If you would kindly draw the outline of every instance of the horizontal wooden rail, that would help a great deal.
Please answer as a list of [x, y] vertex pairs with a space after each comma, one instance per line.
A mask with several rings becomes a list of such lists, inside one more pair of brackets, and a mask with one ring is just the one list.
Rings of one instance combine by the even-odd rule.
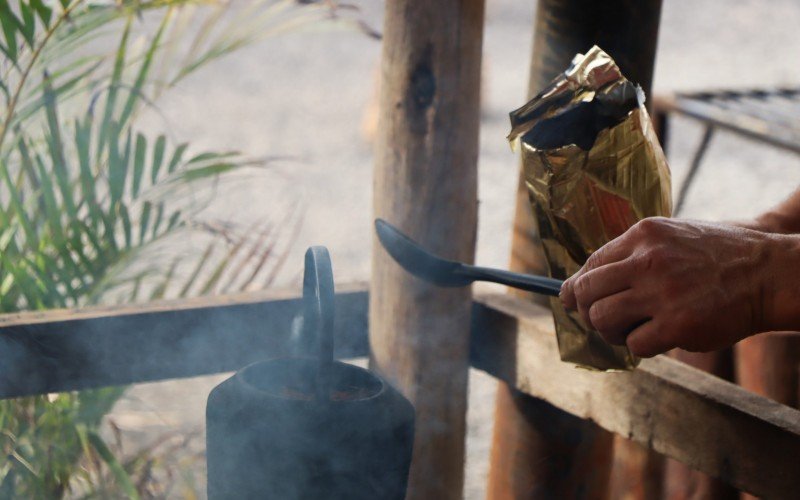
[[[770, 498], [792, 497], [800, 488], [797, 459], [800, 455], [800, 412], [753, 394], [741, 388], [664, 356], [644, 361], [636, 371], [623, 373], [600, 373], [577, 369], [559, 360], [550, 312], [532, 303], [506, 295], [482, 295], [474, 301], [471, 354], [472, 365], [574, 415], [592, 420], [602, 427], [758, 495]], [[292, 323], [302, 310], [298, 292], [272, 291], [231, 296], [203, 298], [125, 307], [0, 315], [0, 398], [185, 377], [231, 371], [257, 360], [302, 352], [310, 346], [298, 346], [292, 335]], [[367, 293], [365, 285], [338, 286], [336, 329], [337, 357], [367, 356]]]
[[730, 383], [663, 356], [643, 361], [636, 371], [621, 373], [604, 373], [578, 369], [560, 361], [550, 313], [540, 306], [504, 295], [479, 297], [476, 304], [471, 353], [472, 365], [506, 381], [521, 391], [545, 400], [574, 415], [592, 420], [602, 427], [726, 481], [743, 490], [768, 498], [794, 498], [800, 489], [800, 411], [758, 396]]
[[[302, 311], [299, 291], [278, 290], [234, 295], [159, 302], [133, 306], [50, 311], [0, 315], [0, 398], [134, 383], [233, 371], [258, 360], [292, 354], [303, 355], [311, 346], [300, 345], [300, 340], [292, 337], [292, 324]], [[339, 286], [336, 301], [336, 355], [341, 358], [363, 356], [368, 352], [366, 312], [368, 299], [365, 285]]]

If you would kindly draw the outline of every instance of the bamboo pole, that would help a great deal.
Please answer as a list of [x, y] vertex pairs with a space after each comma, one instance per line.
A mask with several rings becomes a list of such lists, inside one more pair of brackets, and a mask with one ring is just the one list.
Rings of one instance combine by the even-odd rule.
[[[385, 8], [380, 105], [374, 184], [374, 214], [391, 222], [436, 254], [467, 262], [474, 261], [477, 214], [477, 170], [480, 79], [484, 0], [387, 0]], [[373, 239], [370, 303], [370, 329], [371, 363], [410, 399], [416, 410], [416, 435], [407, 497], [413, 499], [461, 499], [463, 487], [471, 294], [469, 289], [441, 289], [422, 282], [402, 271]]]
[[[545, 498], [555, 493], [568, 492], [579, 498], [605, 498], [608, 492], [613, 436], [589, 422], [582, 421], [533, 398], [528, 397], [501, 383], [498, 389], [488, 497], [493, 500], [513, 498]], [[574, 55], [597, 44], [614, 58], [629, 79], [640, 84], [649, 96], [651, 86], [661, 6], [661, 0], [613, 0], [602, 2], [591, 0], [540, 0], [537, 8], [529, 85], [529, 96], [534, 95], [568, 65]], [[510, 268], [517, 271], [541, 273], [544, 269], [544, 263], [525, 187], [521, 175], [517, 192]], [[628, 461], [618, 466], [652, 484], [659, 484], [661, 467], [658, 463], [644, 463], [632, 452]], [[553, 426], [559, 428], [562, 433], [555, 437], [544, 430]], [[563, 435], [571, 435], [571, 440], [563, 440]]]

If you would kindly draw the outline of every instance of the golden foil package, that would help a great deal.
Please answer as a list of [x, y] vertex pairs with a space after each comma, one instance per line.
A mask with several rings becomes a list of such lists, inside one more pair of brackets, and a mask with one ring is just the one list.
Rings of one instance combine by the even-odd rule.
[[[525, 179], [551, 277], [565, 279], [578, 271], [592, 253], [644, 217], [671, 215], [671, 193], [669, 169], [644, 104], [644, 95], [641, 89], [626, 79], [610, 56], [595, 46], [584, 55], [578, 53], [569, 68], [536, 97], [510, 114], [512, 129], [509, 138], [513, 145], [519, 142]], [[583, 322], [578, 313], [565, 311], [557, 297], [550, 300], [554, 317], [561, 360], [587, 368], [601, 370], [624, 370], [634, 368], [639, 361], [623, 346], [609, 345]]]

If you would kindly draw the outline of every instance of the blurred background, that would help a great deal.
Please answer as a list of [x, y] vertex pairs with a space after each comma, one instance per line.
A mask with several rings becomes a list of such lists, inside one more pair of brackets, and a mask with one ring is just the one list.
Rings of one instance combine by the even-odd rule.
[[[300, 288], [304, 249], [312, 244], [329, 247], [337, 283], [369, 280], [372, 225], [372, 174], [381, 42], [374, 33], [382, 30], [383, 1], [355, 0], [348, 18], [360, 20], [361, 26], [323, 21], [241, 47], [179, 82], [155, 107], [146, 106], [138, 120], [138, 128], [153, 134], [165, 133], [173, 143], [191, 141], [193, 151], [239, 151], [251, 158], [268, 158], [264, 165], [226, 174], [226, 180], [214, 186], [215, 198], [201, 198], [200, 214], [207, 223], [223, 226], [232, 221], [243, 229], [267, 222], [280, 229], [271, 262], [275, 263], [269, 286]], [[795, 0], [664, 0], [657, 54], [654, 95], [683, 91], [800, 86], [800, 3]], [[535, 0], [487, 0], [479, 161], [479, 215], [477, 262], [484, 266], [507, 267], [519, 163], [506, 142], [509, 112], [525, 102]], [[123, 394], [106, 419], [112, 425], [103, 431], [132, 451], [160, 440], [174, 442], [158, 459], [176, 465], [165, 480], [182, 484], [164, 495], [180, 498], [204, 497], [204, 407], [209, 390], [228, 375], [136, 385]], [[686, 202], [682, 216], [710, 220], [740, 219], [755, 216], [800, 186], [800, 157], [720, 131], [710, 146], [703, 167]], [[479, 499], [485, 496], [496, 382], [474, 370], [470, 382], [465, 499]], [[679, 117], [672, 120], [667, 151], [676, 186], [682, 180], [703, 131], [697, 123]], [[207, 235], [191, 233], [172, 245], [197, 250], [207, 245]], [[230, 0], [226, 17], [248, 7], [249, 0]], [[134, 27], [152, 34], [153, 18], [135, 19]]]
[[[303, 248], [322, 243], [330, 249], [337, 282], [369, 280], [370, 265], [372, 158], [381, 42], [357, 31], [338, 29], [287, 34], [243, 49], [205, 69], [186, 82], [160, 107], [172, 133], [205, 148], [241, 150], [254, 155], [281, 155], [289, 158], [272, 164], [258, 183], [250, 179], [208, 209], [217, 217], [250, 220], [272, 217], [294, 202], [302, 206], [303, 221], [275, 285], [300, 286]], [[657, 54], [654, 93], [701, 90], [800, 86], [800, 3], [793, 0], [707, 0], [664, 0]], [[508, 129], [508, 112], [525, 103], [535, 1], [488, 0], [485, 33], [479, 171], [479, 220], [477, 262], [485, 266], [507, 267], [518, 165], [505, 139]], [[721, 132], [715, 136], [682, 213], [683, 217], [712, 220], [740, 219], [755, 216], [800, 186], [800, 157]], [[224, 376], [138, 386], [118, 406], [114, 418], [124, 418], [131, 430], [166, 424], [201, 429], [206, 393]], [[466, 499], [484, 499], [490, 447], [495, 381], [473, 370], [470, 380], [468, 458], [465, 495]], [[676, 185], [681, 181], [702, 134], [701, 125], [679, 117], [672, 120], [667, 153]], [[380, 32], [382, 28], [382, 1], [356, 1], [364, 21]], [[153, 126], [163, 126], [162, 117], [152, 117]]]

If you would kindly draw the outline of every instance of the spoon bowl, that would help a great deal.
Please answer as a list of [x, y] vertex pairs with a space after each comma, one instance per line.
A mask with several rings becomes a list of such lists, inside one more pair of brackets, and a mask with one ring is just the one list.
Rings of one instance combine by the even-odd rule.
[[441, 287], [464, 287], [476, 281], [489, 281], [537, 293], [553, 296], [558, 296], [563, 281], [546, 277], [516, 273], [508, 271], [474, 266], [455, 261], [444, 259], [429, 252], [389, 223], [381, 219], [375, 219], [375, 227], [378, 238], [387, 253], [405, 270], [416, 277]]

